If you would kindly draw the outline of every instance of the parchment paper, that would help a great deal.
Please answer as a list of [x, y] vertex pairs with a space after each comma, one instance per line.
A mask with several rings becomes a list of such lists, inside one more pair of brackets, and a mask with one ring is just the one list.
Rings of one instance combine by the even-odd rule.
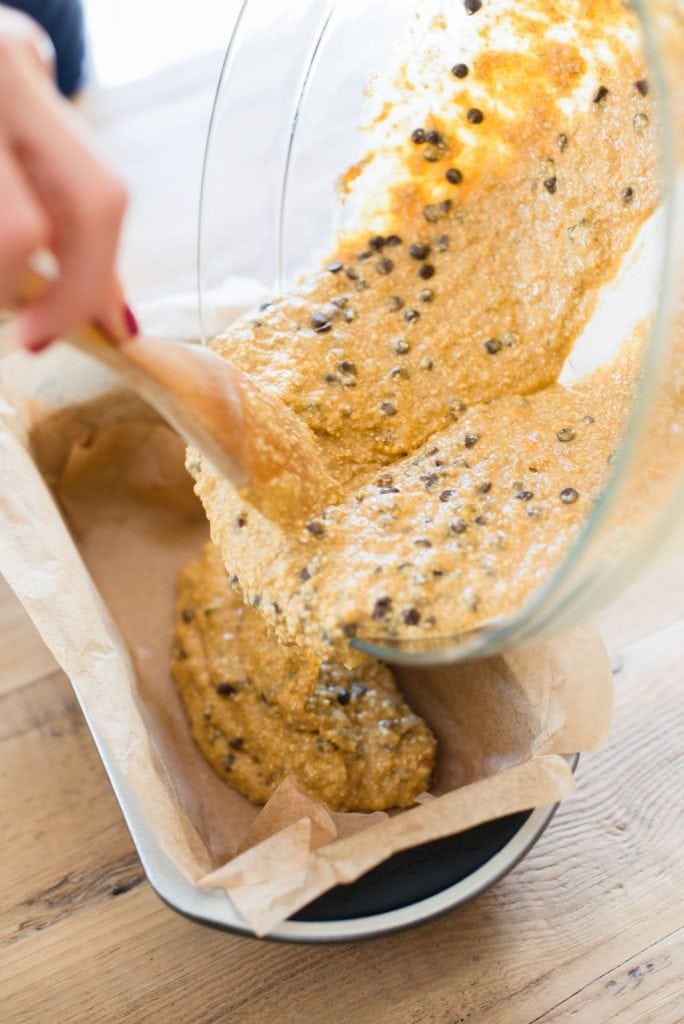
[[261, 935], [332, 886], [353, 881], [392, 853], [515, 812], [556, 802], [574, 791], [573, 776], [560, 754], [596, 749], [607, 737], [612, 711], [612, 676], [599, 635], [588, 628], [510, 655], [467, 665], [424, 671], [397, 669], [395, 673], [412, 707], [427, 720], [440, 741], [436, 787], [413, 808], [388, 815], [335, 814], [285, 780], [261, 812], [216, 776], [192, 742], [169, 670], [175, 573], [207, 538], [206, 521], [183, 466], [183, 445], [139, 399], [112, 385], [86, 361], [57, 346], [42, 358], [13, 354], [0, 363], [0, 569], [19, 596], [53, 654], [73, 682], [92, 719], [141, 802], [160, 846], [194, 884], [224, 887], [244, 920]]

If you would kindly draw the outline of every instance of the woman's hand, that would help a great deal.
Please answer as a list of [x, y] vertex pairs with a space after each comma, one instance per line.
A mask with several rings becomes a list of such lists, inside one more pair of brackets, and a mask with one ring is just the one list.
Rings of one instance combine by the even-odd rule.
[[19, 337], [25, 346], [36, 351], [70, 328], [92, 319], [99, 321], [113, 336], [129, 336], [122, 294], [115, 273], [115, 262], [126, 199], [123, 187], [100, 163], [90, 149], [74, 112], [58, 93], [52, 80], [52, 60], [50, 40], [32, 20], [0, 4], [0, 309], [14, 296], [29, 256], [43, 248], [56, 255], [60, 277], [39, 298], [21, 310], [18, 319]]

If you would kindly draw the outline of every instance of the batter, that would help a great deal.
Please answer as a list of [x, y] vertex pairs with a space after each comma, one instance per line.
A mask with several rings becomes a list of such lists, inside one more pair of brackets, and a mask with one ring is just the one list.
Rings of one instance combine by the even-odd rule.
[[[180, 605], [195, 617], [179, 623], [176, 671], [196, 739], [215, 767], [255, 800], [265, 799], [279, 771], [293, 770], [308, 788], [336, 806], [371, 809], [409, 802], [427, 784], [432, 754], [428, 731], [398, 704], [396, 714], [411, 725], [376, 771], [375, 751], [382, 742], [369, 727], [352, 761], [336, 738], [325, 757], [348, 770], [327, 769], [315, 735], [327, 736], [329, 674], [334, 660], [390, 683], [388, 675], [349, 646], [354, 637], [389, 646], [453, 637], [505, 617], [548, 578], [589, 516], [622, 435], [639, 375], [639, 346], [625, 343], [617, 359], [571, 388], [557, 383], [564, 362], [595, 308], [599, 289], [611, 278], [658, 199], [653, 105], [634, 14], [617, 0], [601, 4], [537, 1], [505, 7], [485, 1], [481, 5], [453, 3], [416, 29], [413, 51], [395, 72], [392, 102], [377, 100], [371, 152], [341, 180], [359, 211], [319, 270], [289, 293], [236, 323], [213, 345], [294, 410], [309, 427], [344, 498], [313, 513], [297, 532], [285, 532], [253, 507], [192, 450], [187, 459], [237, 599], [221, 598], [231, 627], [216, 635], [196, 620], [206, 588], [226, 588], [212, 552], [182, 577]], [[259, 683], [252, 682], [224, 701], [216, 693], [216, 665], [256, 658], [274, 687], [270, 706], [259, 701]], [[308, 742], [294, 742], [303, 702]], [[250, 729], [244, 748], [229, 749], [230, 736]], [[297, 648], [274, 645], [270, 632]]]
[[[314, 649], [319, 657], [354, 662], [348, 639], [355, 636], [384, 644], [452, 636], [504, 617], [544, 580], [569, 546], [602, 489], [611, 456], [620, 438], [638, 376], [638, 361], [627, 354], [573, 389], [554, 384], [576, 338], [592, 313], [600, 287], [611, 278], [658, 197], [652, 102], [633, 17], [617, 0], [595, 8], [535, 1], [484, 22], [477, 57], [460, 60], [459, 23], [487, 17], [487, 4], [470, 16], [458, 3], [449, 7], [451, 21], [432, 21], [429, 34], [451, 53], [449, 64], [408, 58], [397, 86], [414, 118], [415, 98], [427, 74], [429, 107], [417, 125], [400, 105], [377, 116], [388, 138], [345, 181], [374, 183], [373, 166], [395, 170], [371, 224], [384, 230], [344, 235], [322, 270], [289, 294], [235, 324], [214, 345], [295, 410], [310, 427], [347, 498], [311, 517], [298, 534], [285, 533], [244, 501], [193, 452], [188, 461], [232, 581], [247, 603], [257, 605], [279, 637]], [[533, 47], [497, 48], [500, 22], [519, 35], [534, 33]]]
[[173, 669], [195, 741], [216, 772], [256, 803], [264, 803], [284, 776], [292, 775], [302, 789], [336, 810], [370, 811], [409, 806], [427, 788], [434, 767], [435, 741], [427, 726], [413, 714], [402, 699], [387, 668], [368, 658], [353, 672], [331, 663], [320, 663], [311, 653], [282, 645], [268, 633], [262, 616], [242, 604], [232, 591], [218, 551], [209, 543], [198, 560], [187, 565], [179, 576]]

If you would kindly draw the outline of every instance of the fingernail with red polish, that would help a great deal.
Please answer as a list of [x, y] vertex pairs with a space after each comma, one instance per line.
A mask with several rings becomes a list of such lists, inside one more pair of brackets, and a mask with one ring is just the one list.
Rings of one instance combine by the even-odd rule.
[[56, 339], [52, 338], [44, 339], [28, 342], [24, 344], [25, 349], [32, 353], [39, 353], [48, 347]]
[[134, 314], [128, 305], [124, 305], [123, 310], [123, 315], [126, 326], [132, 337], [139, 335], [139, 327]]

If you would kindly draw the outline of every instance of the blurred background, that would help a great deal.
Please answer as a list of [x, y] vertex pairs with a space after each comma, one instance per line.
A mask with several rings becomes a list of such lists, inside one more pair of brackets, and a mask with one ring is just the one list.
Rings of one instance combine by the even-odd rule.
[[169, 294], [194, 299], [196, 280], [196, 236], [202, 160], [213, 99], [226, 46], [242, 1], [236, 0], [81, 0], [6, 0], [39, 20], [52, 36], [58, 55], [59, 82], [90, 126], [103, 157], [125, 182], [131, 201], [122, 244], [121, 271], [132, 303], [156, 301]]
[[89, 41], [93, 80], [103, 87], [115, 87], [149, 76], [192, 59], [223, 49], [240, 5], [239, 0], [194, 0], [190, 3], [171, 0], [83, 0], [87, 37]]

